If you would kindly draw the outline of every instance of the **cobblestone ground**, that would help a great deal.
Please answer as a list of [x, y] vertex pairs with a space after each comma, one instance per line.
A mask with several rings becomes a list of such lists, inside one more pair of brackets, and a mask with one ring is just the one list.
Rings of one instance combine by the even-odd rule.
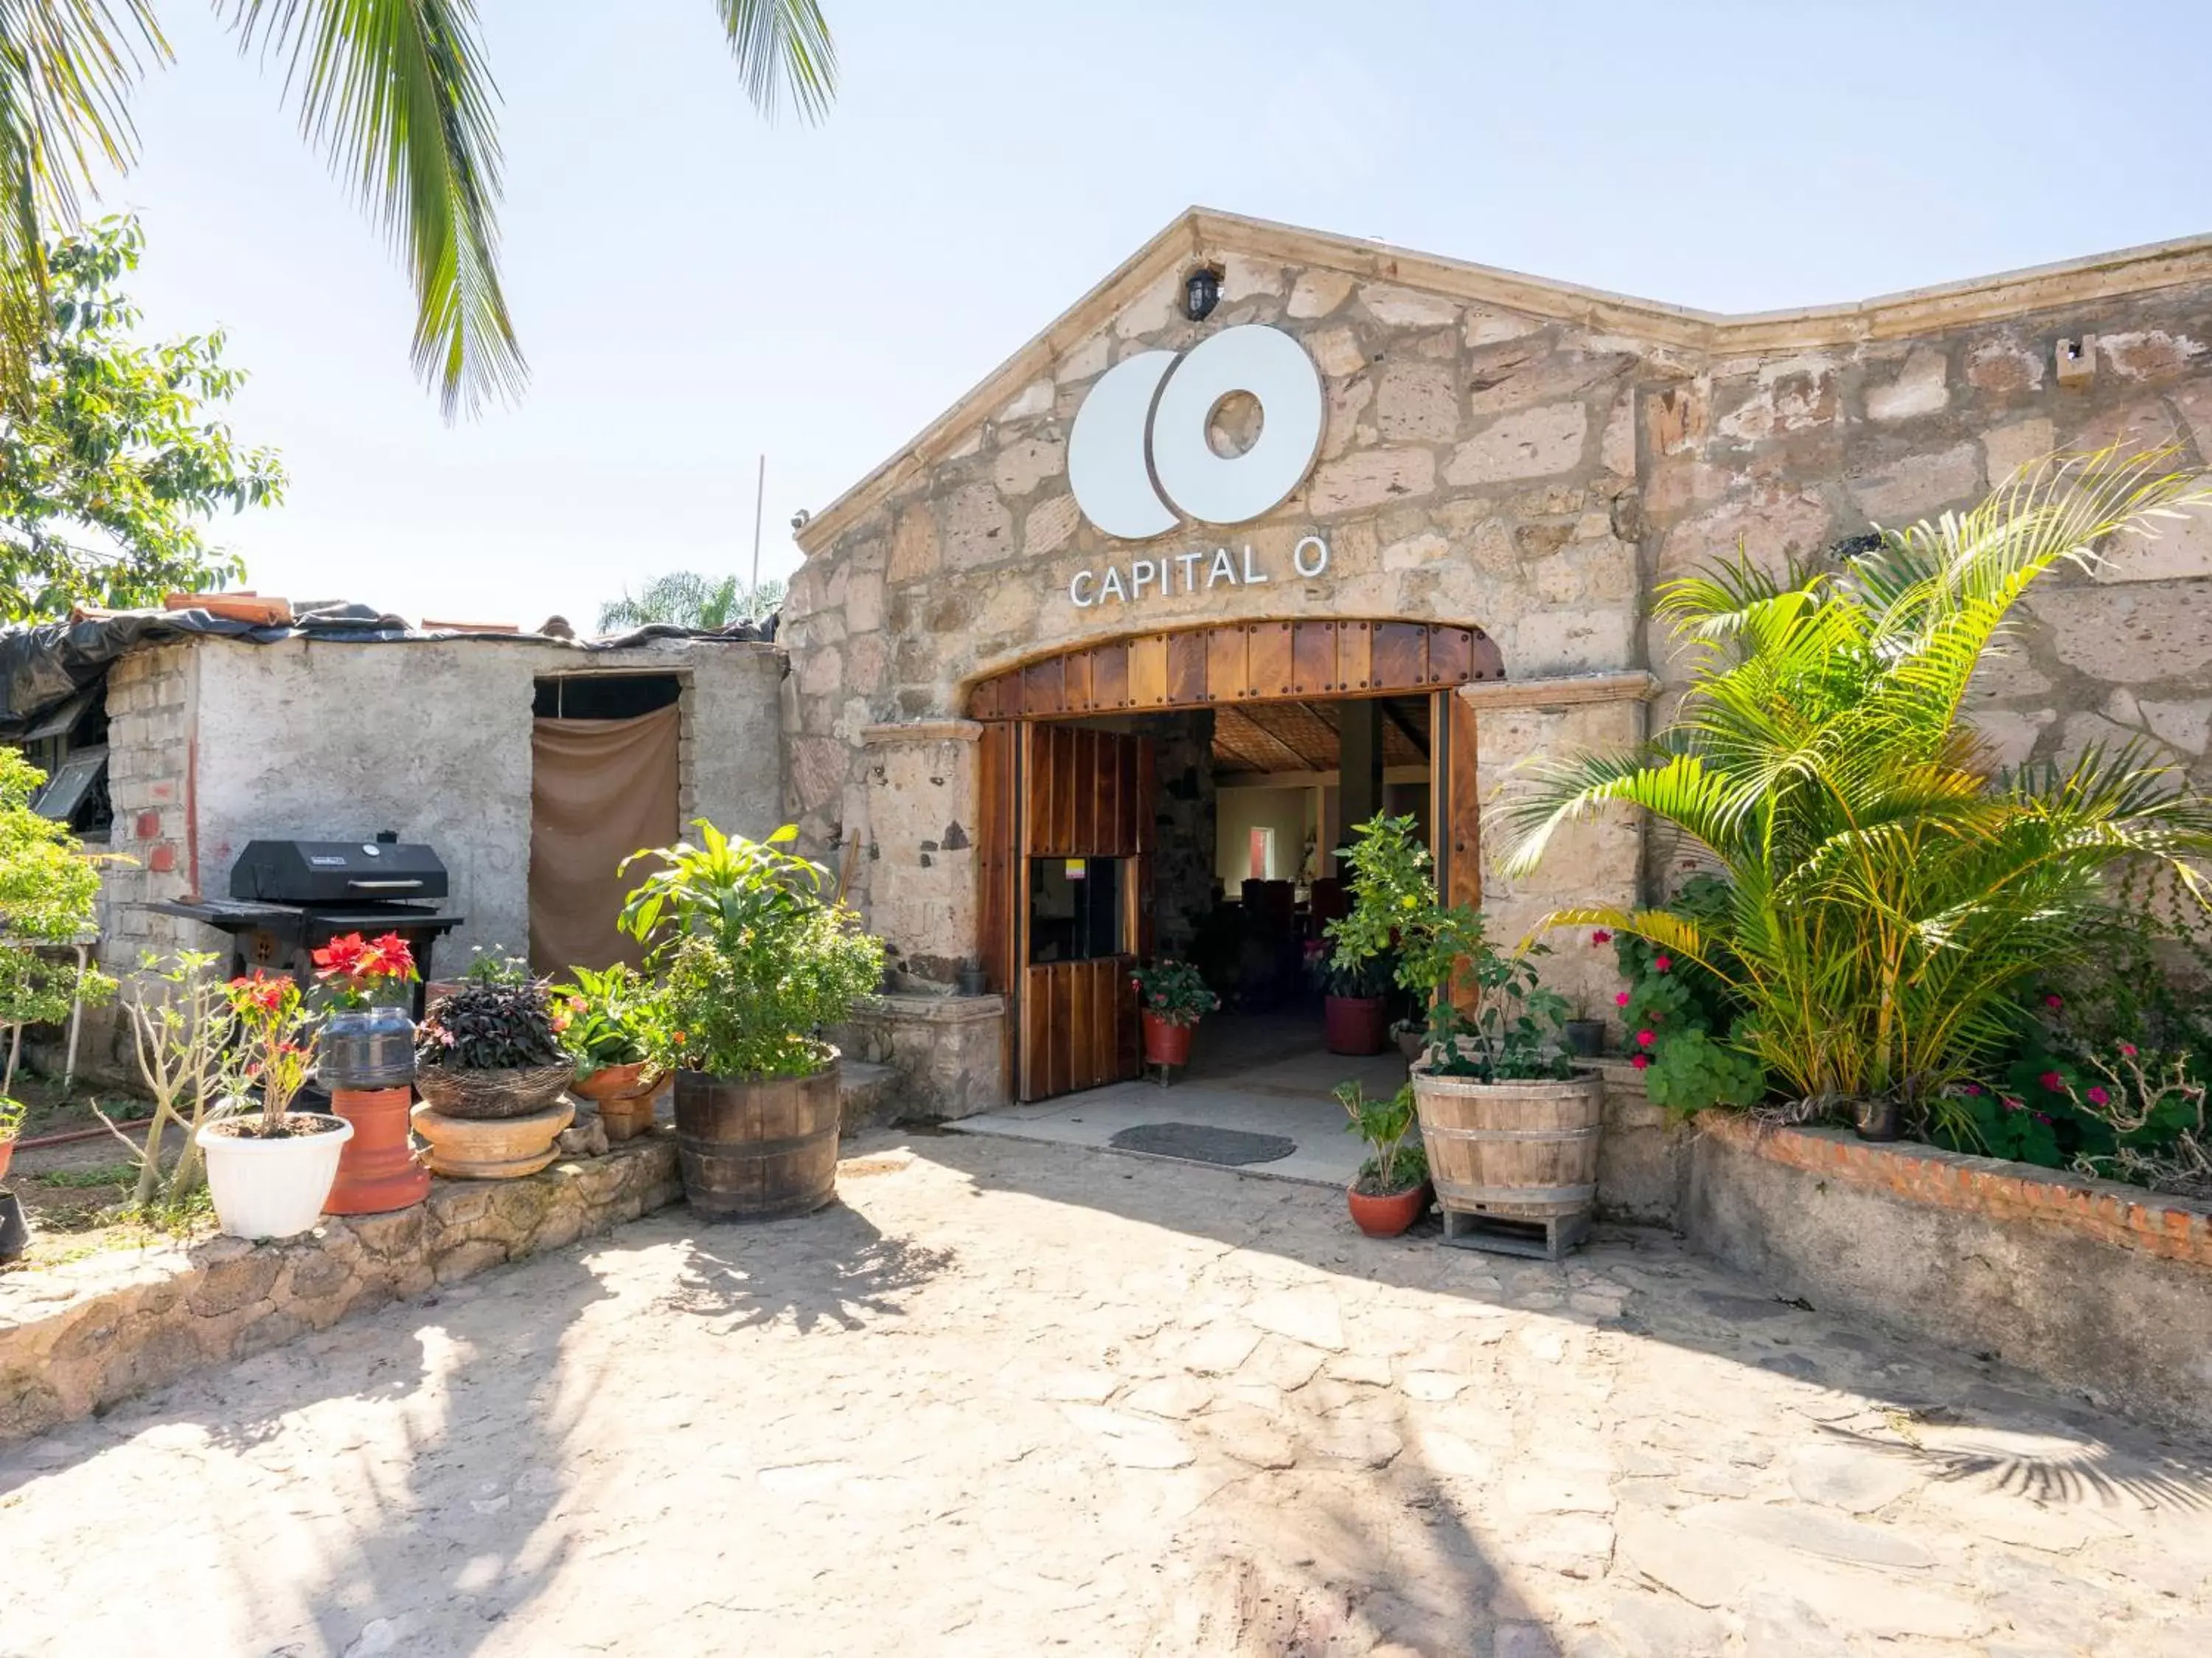
[[863, 1143], [842, 1173], [843, 1206], [769, 1229], [703, 1229], [678, 1211], [287, 1347], [0, 1454], [1, 1651], [81, 1654], [863, 1654], [1636, 1655], [2190, 1655], [2212, 1653], [2212, 1450], [2128, 1429], [2018, 1375], [1855, 1330], [1693, 1260], [1658, 1234], [1613, 1234], [1562, 1268], [1356, 1236], [1331, 1192], [1055, 1147], [949, 1137]]

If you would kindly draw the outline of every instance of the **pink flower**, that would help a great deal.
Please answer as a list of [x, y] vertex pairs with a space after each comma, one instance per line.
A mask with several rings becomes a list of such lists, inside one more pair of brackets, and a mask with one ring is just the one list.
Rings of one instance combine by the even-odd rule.
[[2054, 1093], [2065, 1091], [2065, 1082], [2063, 1077], [2057, 1071], [2051, 1070], [2042, 1074], [2039, 1079], [2039, 1084], [2047, 1090]]
[[2062, 997], [2055, 993], [2047, 995], [2044, 1000], [2046, 1007], [2054, 1010], [2063, 1009], [2063, 1001]]
[[1632, 999], [1630, 992], [1625, 991], [1618, 993], [1615, 997], [1616, 1005], [1624, 1008], [1627, 1006]]
[[1636, 1039], [1639, 1045], [1648, 1049], [1656, 1043], [1656, 1033], [1650, 1029], [1646, 1028], [1638, 1032]]
[[2118, 1045], [2118, 1050], [2123, 1056], [2130, 1058], [2136, 1057], [2138, 1051], [2135, 1045], [2123, 1041]]
[[1656, 958], [1653, 965], [1656, 972], [1663, 973], [1671, 969], [1671, 957], [1662, 954]]
[[1962, 1085], [1960, 1091], [1965, 1094], [1971, 1097], [1978, 1097], [1982, 1094], [1983, 1090], [1978, 1085], [1969, 1083]]
[[1611, 942], [1613, 936], [1608, 930], [1601, 929], [1593, 932], [1590, 942], [1593, 947], [1601, 946]]
[[1649, 1056], [1642, 1053], [1638, 1053], [1631, 1057], [1632, 1066], [1639, 1070], [1648, 1068], [1651, 1062]]
[[2001, 1102], [2006, 1110], [2018, 1112], [2025, 1108], [2022, 1101], [2012, 1096], [2000, 1096]]
[[2087, 1090], [2087, 1097], [2094, 1106], [2104, 1106], [2109, 1103], [2110, 1096], [2107, 1091], [2100, 1086], [2093, 1086]]

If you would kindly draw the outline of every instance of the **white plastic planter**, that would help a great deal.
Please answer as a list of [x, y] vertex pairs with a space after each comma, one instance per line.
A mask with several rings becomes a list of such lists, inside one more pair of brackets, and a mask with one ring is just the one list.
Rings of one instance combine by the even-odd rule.
[[313, 1113], [294, 1113], [292, 1120], [327, 1125], [324, 1131], [271, 1140], [241, 1137], [220, 1131], [228, 1123], [251, 1119], [232, 1119], [201, 1128], [197, 1137], [204, 1155], [210, 1192], [222, 1233], [249, 1240], [289, 1238], [316, 1225], [337, 1175], [342, 1148], [354, 1133], [353, 1125], [342, 1119]]

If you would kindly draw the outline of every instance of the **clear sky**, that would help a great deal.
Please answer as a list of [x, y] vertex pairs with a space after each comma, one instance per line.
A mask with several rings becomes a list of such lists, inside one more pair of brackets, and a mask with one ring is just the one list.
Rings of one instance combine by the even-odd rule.
[[505, 112], [505, 277], [534, 381], [521, 405], [448, 427], [407, 364], [411, 306], [397, 263], [279, 107], [279, 76], [240, 59], [201, 3], [162, 6], [180, 61], [149, 82], [137, 106], [145, 158], [103, 204], [141, 213], [151, 246], [136, 288], [152, 334], [223, 327], [252, 381], [231, 413], [240, 438], [279, 448], [294, 480], [284, 507], [217, 525], [264, 592], [361, 598], [412, 617], [536, 623], [556, 611], [587, 624], [601, 600], [670, 568], [744, 571], [750, 558], [756, 456], [769, 454], [763, 575], [796, 566], [787, 521], [855, 483], [1188, 204], [1201, 204], [1679, 303], [1734, 311], [1842, 301], [2212, 229], [2212, 103], [2194, 85], [2212, 46], [2209, 0], [2141, 0], [2120, 12], [2054, 0], [1124, 0], [1112, 4], [823, 0], [843, 58], [842, 94], [824, 125], [766, 127], [748, 107], [705, 0], [477, 0]]

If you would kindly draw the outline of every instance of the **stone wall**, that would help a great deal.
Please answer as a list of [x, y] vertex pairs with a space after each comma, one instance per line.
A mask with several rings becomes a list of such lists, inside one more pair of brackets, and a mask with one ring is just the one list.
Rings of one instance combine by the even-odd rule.
[[[1498, 643], [1513, 682], [1650, 671], [1664, 717], [1683, 667], [1650, 617], [1659, 582], [1741, 548], [1765, 563], [1817, 555], [1842, 537], [1972, 501], [2017, 464], [2053, 447], [2096, 445], [2124, 435], [2179, 443], [2178, 466], [2212, 457], [2212, 252], [2193, 244], [1850, 306], [1777, 316], [1723, 319], [1343, 239], [1194, 211], [1156, 240], [808, 528], [784, 624], [795, 673], [788, 735], [791, 814], [819, 847], [853, 823], [868, 724], [963, 717], [969, 686], [1010, 665], [1107, 637], [1227, 619], [1410, 618], [1481, 626]], [[1086, 390], [1111, 363], [1254, 321], [1298, 336], [1322, 372], [1328, 417], [1316, 468], [1280, 507], [1233, 531], [1190, 525], [1142, 546], [1110, 539], [1082, 518], [1066, 484], [1066, 442]], [[2092, 739], [2142, 732], [2212, 777], [2212, 516], [2203, 516], [2087, 575], [2066, 574], [2036, 595], [2019, 656], [1986, 677], [1976, 709], [2007, 757], [2059, 755]], [[1220, 546], [1248, 546], [1267, 580], [1077, 606], [1068, 590], [1077, 571]], [[1614, 741], [1626, 715], [1532, 717], [1486, 712], [1482, 770], [1492, 804], [1509, 765], [1588, 736]], [[1665, 862], [1628, 835], [1553, 854], [1561, 887], [1632, 893]], [[1204, 322], [1187, 320], [1177, 303], [1184, 273], [1203, 263], [1222, 272], [1223, 302]], [[1484, 836], [1494, 898], [1516, 924], [1540, 895], [1496, 879], [1506, 832], [1493, 822]], [[1310, 533], [1331, 547], [1325, 574], [1299, 580], [1288, 555]], [[908, 835], [871, 830], [885, 866], [915, 856]]]
[[1203, 710], [1147, 718], [1139, 728], [1154, 740], [1156, 788], [1150, 879], [1156, 955], [1188, 959], [1200, 927], [1212, 911], [1217, 877], [1217, 790], [1212, 750], [1214, 716]]
[[1011, 1100], [1005, 1062], [1006, 1001], [1003, 996], [958, 997], [923, 994], [896, 994], [865, 997], [855, 1005], [848, 1021], [830, 1037], [848, 1060], [890, 1068], [898, 1079], [886, 1097], [894, 1103], [888, 1115], [902, 1120], [951, 1120], [1000, 1107]]
[[1850, 1316], [2039, 1372], [2103, 1406], [2201, 1429], [2212, 1423], [2212, 1207], [2057, 1171], [1909, 1145], [1869, 1145], [1838, 1130], [1761, 1130], [1741, 1118], [1710, 1112], [1700, 1117], [1683, 1228], [1692, 1246], [1828, 1313]]
[[50, 1269], [0, 1276], [0, 1442], [28, 1436], [95, 1411], [203, 1366], [236, 1360], [391, 1301], [416, 1296], [501, 1263], [565, 1245], [680, 1199], [674, 1140], [663, 1131], [628, 1143], [599, 1158], [557, 1165], [536, 1177], [506, 1182], [435, 1180], [425, 1203], [387, 1215], [328, 1218], [300, 1239], [258, 1244], [229, 1238], [140, 1252], [110, 1252]]

